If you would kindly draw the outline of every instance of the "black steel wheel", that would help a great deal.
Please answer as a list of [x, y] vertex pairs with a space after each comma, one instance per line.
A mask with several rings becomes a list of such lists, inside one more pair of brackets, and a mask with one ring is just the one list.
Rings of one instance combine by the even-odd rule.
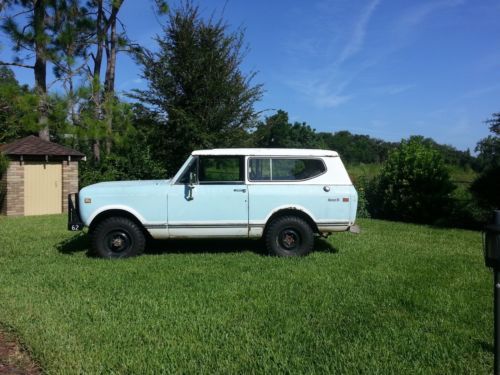
[[299, 217], [293, 216], [284, 216], [274, 219], [270, 224], [266, 231], [265, 236], [266, 247], [271, 254], [284, 257], [299, 256], [303, 256], [309, 254], [312, 250], [314, 242], [314, 237], [313, 232], [310, 226], [306, 221]]
[[91, 234], [91, 242], [93, 250], [98, 256], [109, 259], [116, 258], [123, 258], [136, 256], [142, 253], [145, 247], [145, 237], [143, 232], [139, 226], [133, 221], [125, 217], [116, 216], [107, 218], [97, 224]]

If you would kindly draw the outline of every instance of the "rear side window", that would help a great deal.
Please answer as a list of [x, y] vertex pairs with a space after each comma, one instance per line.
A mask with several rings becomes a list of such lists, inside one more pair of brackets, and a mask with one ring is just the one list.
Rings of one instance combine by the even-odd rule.
[[254, 181], [299, 181], [313, 178], [325, 173], [326, 169], [325, 165], [321, 159], [301, 158], [251, 158], [249, 161], [249, 180]]

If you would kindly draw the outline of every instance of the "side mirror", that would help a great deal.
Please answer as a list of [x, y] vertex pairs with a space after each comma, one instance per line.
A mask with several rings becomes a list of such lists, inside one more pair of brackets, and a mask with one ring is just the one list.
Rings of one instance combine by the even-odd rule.
[[194, 172], [190, 172], [189, 177], [189, 182], [188, 191], [187, 200], [193, 200], [193, 189], [195, 188], [194, 184], [196, 183], [196, 173]]
[[189, 177], [189, 183], [191, 186], [195, 184], [197, 182], [196, 179], [196, 173], [194, 172], [190, 172]]

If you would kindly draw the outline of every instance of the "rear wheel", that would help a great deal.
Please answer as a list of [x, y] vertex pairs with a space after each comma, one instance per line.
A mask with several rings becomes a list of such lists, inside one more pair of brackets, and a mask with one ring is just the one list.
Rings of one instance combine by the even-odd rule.
[[265, 237], [266, 246], [269, 252], [274, 255], [286, 257], [299, 256], [303, 256], [309, 254], [312, 250], [314, 242], [314, 237], [313, 232], [309, 224], [304, 220], [295, 216], [283, 216], [275, 219], [271, 222], [266, 232]]
[[145, 247], [145, 237], [140, 227], [133, 221], [125, 217], [118, 216], [105, 219], [96, 225], [91, 234], [91, 245], [96, 254], [104, 258], [123, 258], [136, 256], [142, 253]]

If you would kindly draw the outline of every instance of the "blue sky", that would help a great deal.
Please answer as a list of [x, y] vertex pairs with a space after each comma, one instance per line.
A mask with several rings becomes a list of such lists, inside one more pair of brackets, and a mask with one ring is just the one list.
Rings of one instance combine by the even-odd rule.
[[[265, 110], [264, 115], [272, 115], [277, 108], [287, 110], [292, 121], [305, 121], [318, 131], [334, 132], [344, 130], [393, 141], [419, 134], [459, 148], [473, 150], [477, 141], [489, 133], [484, 121], [494, 112], [500, 111], [500, 2], [496, 0], [301, 0], [277, 1], [205, 0], [199, 2], [203, 15], [221, 15], [233, 29], [244, 27], [249, 50], [242, 67], [245, 72], [256, 71], [255, 83], [263, 83], [266, 91], [256, 109]], [[147, 0], [125, 0], [121, 15], [130, 37], [142, 45], [155, 49], [153, 37], [161, 32], [161, 26]], [[146, 87], [140, 76], [140, 69], [128, 57], [121, 55], [118, 62], [116, 87], [121, 91]], [[20, 82], [32, 84], [32, 72], [15, 69]], [[13, 55], [7, 47], [0, 51], [0, 58], [6, 60]]]

